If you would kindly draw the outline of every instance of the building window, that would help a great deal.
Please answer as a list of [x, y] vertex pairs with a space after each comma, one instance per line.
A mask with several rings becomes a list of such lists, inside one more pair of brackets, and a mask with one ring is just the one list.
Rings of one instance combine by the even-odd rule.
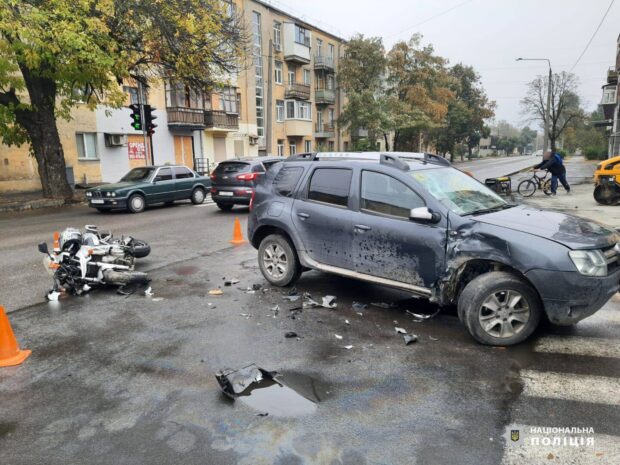
[[77, 151], [79, 159], [98, 159], [97, 148], [96, 133], [77, 133], [76, 136]]
[[262, 40], [261, 23], [261, 14], [255, 11], [252, 14], [253, 48], [253, 55], [255, 70], [256, 120], [258, 137], [261, 138], [265, 136], [264, 120], [263, 65]]
[[329, 108], [328, 111], [328, 122], [330, 126], [333, 126], [334, 122], [334, 110], [333, 108]]
[[305, 140], [304, 143], [304, 151], [307, 153], [311, 152], [311, 145], [312, 141], [310, 140]]
[[289, 154], [292, 156], [296, 154], [296, 144], [293, 142], [289, 142]]
[[335, 48], [333, 44], [328, 44], [328, 56], [333, 59], [334, 58]]
[[328, 151], [333, 152], [335, 147], [334, 141], [328, 141]]
[[310, 120], [312, 119], [311, 112], [311, 104], [308, 102], [296, 100], [286, 100], [286, 119], [297, 119]]
[[295, 25], [295, 42], [310, 47], [310, 32], [301, 26]]
[[280, 122], [284, 121], [285, 117], [285, 110], [284, 101], [282, 100], [276, 100], [276, 121]]
[[283, 72], [283, 62], [279, 61], [275, 61], [274, 73], [274, 77], [275, 83], [280, 84], [282, 84]]
[[284, 140], [278, 140], [277, 143], [277, 155], [281, 157], [284, 157]]
[[327, 89], [329, 90], [333, 90], [334, 88], [334, 76], [332, 75], [328, 75], [327, 78]]
[[309, 69], [304, 69], [303, 72], [304, 84], [309, 85], [311, 84], [311, 73]]
[[236, 95], [237, 107], [238, 114], [241, 115], [241, 93], [237, 93]]
[[139, 104], [139, 94], [138, 87], [128, 86], [123, 86], [123, 92], [128, 95], [129, 104]]
[[317, 38], [316, 43], [316, 56], [322, 56], [322, 50], [323, 42], [322, 40]]
[[281, 23], [277, 22], [274, 22], [273, 29], [273, 40], [274, 46], [276, 50], [280, 50], [281, 48]]
[[229, 113], [234, 114], [238, 114], [237, 101], [237, 97], [236, 88], [225, 86], [222, 90], [219, 95], [220, 105], [220, 110]]
[[200, 109], [204, 109], [204, 100], [202, 92], [194, 90], [182, 83], [166, 83], [166, 107], [178, 107]]
[[294, 67], [292, 70], [290, 66], [288, 72], [288, 83], [291, 84], [295, 83], [296, 81], [296, 73]]

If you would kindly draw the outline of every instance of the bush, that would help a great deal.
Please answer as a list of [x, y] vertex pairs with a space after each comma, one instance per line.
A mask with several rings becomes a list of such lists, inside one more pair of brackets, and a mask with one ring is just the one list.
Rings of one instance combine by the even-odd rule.
[[603, 160], [607, 158], [607, 150], [600, 147], [586, 147], [583, 151], [585, 158], [589, 160]]
[[559, 149], [555, 151], [561, 156], [562, 159], [565, 159], [567, 155], [567, 151], [564, 149]]

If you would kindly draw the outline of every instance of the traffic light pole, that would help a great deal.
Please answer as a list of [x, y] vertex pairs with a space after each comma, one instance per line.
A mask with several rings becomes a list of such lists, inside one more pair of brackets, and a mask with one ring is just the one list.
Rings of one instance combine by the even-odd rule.
[[140, 111], [140, 119], [142, 123], [142, 128], [145, 151], [145, 164], [148, 165], [149, 147], [150, 145], [150, 151], [151, 165], [154, 165], [154, 161], [152, 143], [152, 139], [150, 142], [147, 137], [147, 131], [144, 123], [145, 121], [145, 117], [144, 106], [145, 102], [143, 84], [139, 81], [138, 83], [139, 87], [139, 91], [138, 96]]

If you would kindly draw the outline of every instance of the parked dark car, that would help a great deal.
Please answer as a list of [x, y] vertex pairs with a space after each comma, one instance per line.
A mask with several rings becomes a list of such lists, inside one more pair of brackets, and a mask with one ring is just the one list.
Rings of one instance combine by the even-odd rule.
[[232, 209], [234, 205], [249, 205], [253, 194], [256, 181], [270, 169], [275, 164], [283, 160], [281, 157], [268, 157], [249, 158], [238, 158], [220, 162], [212, 173], [211, 178], [212, 183], [211, 192], [212, 198], [221, 210], [228, 211]]
[[265, 278], [274, 285], [285, 286], [297, 281], [303, 269], [315, 269], [405, 290], [443, 306], [457, 304], [459, 317], [474, 338], [483, 344], [508, 345], [519, 343], [531, 335], [543, 317], [557, 325], [571, 325], [596, 312], [618, 291], [620, 276], [618, 232], [600, 224], [567, 214], [511, 204], [476, 180], [453, 167], [441, 157], [427, 154], [340, 154], [332, 153], [290, 158], [278, 165], [257, 184], [248, 224], [248, 232], [252, 245], [258, 249], [259, 266]]
[[118, 209], [125, 209], [133, 213], [140, 213], [148, 206], [160, 203], [170, 204], [177, 200], [189, 199], [195, 204], [202, 204], [211, 187], [211, 181], [205, 177], [184, 166], [171, 165], [153, 166], [138, 167], [131, 170], [117, 183], [107, 184], [86, 190], [88, 205], [102, 212]]

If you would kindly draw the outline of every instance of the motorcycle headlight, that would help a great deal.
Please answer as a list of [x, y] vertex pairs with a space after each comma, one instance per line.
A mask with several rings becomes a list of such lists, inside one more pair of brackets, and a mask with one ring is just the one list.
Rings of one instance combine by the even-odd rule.
[[579, 273], [588, 276], [607, 276], [607, 263], [604, 254], [599, 250], [577, 250], [575, 251], [570, 251], [569, 255]]

